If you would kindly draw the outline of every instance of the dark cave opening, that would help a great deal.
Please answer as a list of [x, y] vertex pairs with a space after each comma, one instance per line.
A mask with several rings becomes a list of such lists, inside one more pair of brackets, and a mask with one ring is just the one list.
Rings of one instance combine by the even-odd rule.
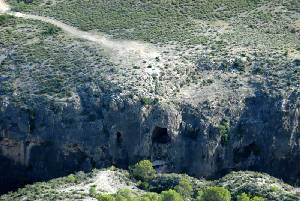
[[253, 142], [253, 143], [250, 144], [244, 147], [236, 149], [233, 150], [234, 153], [233, 158], [234, 163], [237, 163], [242, 162], [248, 159], [251, 154], [255, 154], [253, 155], [257, 156], [259, 155], [261, 151], [259, 146]]
[[122, 138], [122, 134], [119, 132], [117, 132], [116, 135], [116, 144], [119, 146], [123, 145], [122, 144], [123, 139]]
[[171, 142], [171, 138], [169, 134], [168, 133], [167, 128], [164, 128], [156, 126], [153, 131], [152, 136], [152, 143], [162, 144], [166, 144]]

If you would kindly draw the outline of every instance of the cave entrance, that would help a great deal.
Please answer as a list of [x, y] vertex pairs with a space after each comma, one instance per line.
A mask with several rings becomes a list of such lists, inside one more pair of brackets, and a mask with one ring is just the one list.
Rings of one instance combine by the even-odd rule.
[[171, 142], [171, 138], [169, 134], [168, 133], [167, 128], [164, 128], [156, 126], [153, 131], [152, 136], [152, 143], [162, 144], [166, 144], [170, 142]]
[[246, 161], [250, 156], [252, 154], [254, 154], [254, 156], [259, 156], [261, 151], [260, 147], [256, 144], [254, 142], [244, 147], [238, 149], [234, 149], [233, 152], [233, 159], [234, 163], [238, 163]]
[[116, 144], [119, 146], [123, 145], [122, 144], [123, 139], [122, 138], [122, 134], [119, 132], [117, 132], [116, 135]]

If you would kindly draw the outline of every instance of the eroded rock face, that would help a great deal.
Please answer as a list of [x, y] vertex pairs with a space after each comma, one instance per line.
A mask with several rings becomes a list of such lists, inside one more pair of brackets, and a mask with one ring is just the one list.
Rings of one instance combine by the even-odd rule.
[[[231, 170], [249, 169], [266, 172], [295, 184], [300, 184], [300, 169], [296, 168], [300, 158], [300, 130], [299, 126], [300, 110], [300, 97], [299, 93], [294, 92], [284, 97], [258, 92], [241, 100], [242, 105], [228, 105], [217, 109], [224, 112], [218, 112], [212, 107], [202, 104], [196, 107], [189, 105], [178, 105], [163, 103], [145, 106], [138, 101], [115, 95], [96, 95], [87, 90], [79, 93], [78, 98], [68, 102], [53, 102], [45, 100], [33, 100], [34, 104], [27, 108], [21, 108], [13, 104], [2, 104], [0, 116], [0, 152], [1, 159], [0, 184], [2, 190], [6, 191], [26, 183], [64, 175], [77, 170], [90, 170], [95, 167], [105, 167], [113, 164], [121, 167], [125, 167], [143, 158], [148, 158], [154, 161], [165, 161], [169, 171], [185, 172], [198, 177], [216, 177], [221, 176]], [[205, 116], [210, 109], [212, 116]], [[231, 108], [242, 108], [237, 110]]]

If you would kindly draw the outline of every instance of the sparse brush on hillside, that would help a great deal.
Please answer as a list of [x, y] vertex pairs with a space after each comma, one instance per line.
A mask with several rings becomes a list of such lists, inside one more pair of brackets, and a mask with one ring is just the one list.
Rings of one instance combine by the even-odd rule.
[[[160, 192], [153, 192], [143, 195], [134, 195], [134, 193], [128, 190], [122, 190], [117, 193], [113, 195], [103, 194], [99, 194], [95, 193], [92, 195], [100, 201], [121, 201], [122, 199], [126, 200], [135, 201], [149, 201], [147, 200], [156, 201], [181, 201], [185, 200], [202, 201], [231, 201], [232, 199], [230, 191], [223, 187], [214, 186], [202, 187], [199, 190], [195, 184], [191, 182], [193, 181], [187, 177], [182, 177], [178, 180], [174, 182], [178, 184], [170, 189], [166, 188]], [[145, 185], [145, 183], [151, 183], [151, 180], [155, 179], [154, 177], [159, 178], [163, 178], [156, 175], [151, 162], [147, 160], [143, 160], [131, 167], [131, 175], [135, 178], [140, 179], [144, 184], [140, 187], [144, 188], [146, 186], [149, 188], [149, 184]], [[254, 196], [252, 197], [245, 193], [243, 193], [235, 198], [239, 201], [247, 201], [248, 198], [251, 201], [265, 201], [264, 197], [258, 196]]]
[[[224, 177], [220, 180], [212, 181], [208, 181], [179, 174], [154, 174], [151, 161], [144, 160], [132, 166], [130, 172], [113, 167], [106, 169], [98, 170], [94, 170], [90, 173], [83, 173], [81, 172], [46, 182], [41, 182], [30, 185], [5, 195], [0, 196], [0, 200], [10, 201], [23, 200], [42, 200], [46, 201], [55, 200], [80, 200], [94, 198], [100, 201], [184, 201], [265, 201], [269, 200], [280, 201], [298, 201], [299, 197], [294, 194], [291, 187], [267, 175], [253, 172], [240, 172], [232, 173]], [[114, 189], [118, 186], [116, 193], [105, 193], [105, 189]], [[254, 182], [257, 179], [265, 183], [261, 185]], [[146, 190], [141, 182], [149, 183]], [[270, 186], [276, 186], [277, 190], [269, 190]], [[137, 172], [138, 172], [140, 182], [136, 180]], [[242, 185], [238, 182], [243, 179]], [[255, 188], [260, 190], [253, 191]], [[134, 168], [138, 171], [132, 171]], [[250, 184], [251, 188], [247, 188]], [[151, 180], [148, 176], [151, 175]], [[140, 189], [136, 188], [138, 185]]]
[[15, 10], [21, 11], [38, 13], [47, 16], [51, 16], [69, 22], [78, 27], [84, 30], [97, 30], [108, 33], [120, 38], [124, 38], [139, 39], [147, 41], [155, 41], [166, 42], [170, 40], [179, 41], [198, 41], [197, 32], [196, 20], [204, 19], [208, 20], [213, 19], [227, 19], [242, 12], [248, 11], [267, 1], [257, 0], [219, 0], [191, 1], [187, 0], [157, 1], [149, 0], [151, 1], [122, 1], [118, 0], [108, 1], [109, 0], [101, 1], [94, 0], [90, 1], [80, 1], [76, 0], [68, 1], [59, 1], [53, 4], [50, 0], [48, 5], [41, 1], [35, 1], [31, 4], [25, 4], [22, 0], [19, 4], [16, 0], [8, 0]]

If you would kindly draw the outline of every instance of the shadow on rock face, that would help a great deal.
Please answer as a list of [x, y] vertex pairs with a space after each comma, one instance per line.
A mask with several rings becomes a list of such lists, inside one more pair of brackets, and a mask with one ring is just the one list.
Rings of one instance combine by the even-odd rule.
[[33, 182], [27, 173], [27, 167], [17, 164], [9, 159], [0, 155], [0, 162], [1, 160], [0, 170], [1, 174], [0, 175], [0, 194], [3, 194], [16, 189], [17, 188]]
[[299, 152], [300, 148], [298, 142], [300, 138], [300, 131], [297, 125], [297, 118], [299, 118], [299, 113], [297, 113], [297, 107], [299, 107], [299, 94], [295, 93], [290, 94], [290, 96], [286, 98], [279, 96], [271, 96], [262, 92], [257, 92], [255, 96], [246, 99], [246, 106], [244, 111], [236, 125], [231, 135], [233, 147], [232, 153], [232, 168], [243, 170], [251, 170], [265, 172], [271, 175], [282, 179], [287, 182], [295, 184], [299, 184], [300, 180], [300, 169], [296, 168], [295, 169], [296, 161], [299, 161], [300, 156]]
[[35, 146], [31, 148], [30, 157], [27, 161], [15, 161], [0, 154], [1, 165], [0, 166], [0, 192], [3, 193], [14, 190], [27, 184], [30, 184], [39, 181], [46, 181], [58, 177], [65, 176], [71, 173], [78, 171], [89, 171], [93, 168], [93, 164], [91, 160], [83, 153], [77, 150], [76, 149], [76, 145], [73, 146], [73, 152], [65, 152], [54, 144], [50, 143], [51, 144], [42, 144], [39, 146]]

